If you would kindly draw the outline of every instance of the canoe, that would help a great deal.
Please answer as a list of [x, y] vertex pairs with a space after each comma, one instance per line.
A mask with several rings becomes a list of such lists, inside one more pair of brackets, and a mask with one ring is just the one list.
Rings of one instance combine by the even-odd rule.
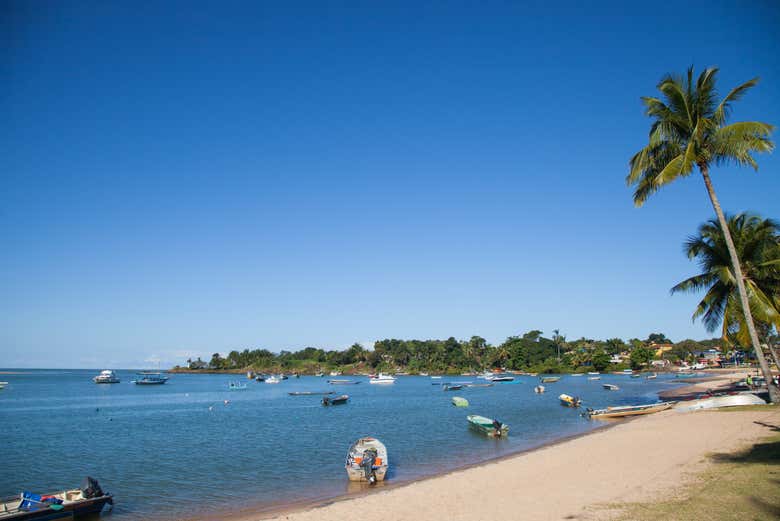
[[349, 396], [345, 394], [346, 395], [342, 395], [332, 398], [325, 395], [322, 399], [322, 405], [324, 406], [335, 405], [339, 405], [346, 404], [349, 399]]
[[590, 417], [599, 419], [618, 418], [655, 413], [671, 408], [675, 402], [664, 402], [660, 403], [631, 406], [624, 406], [610, 407], [594, 410], [588, 408], [585, 414]]
[[581, 405], [581, 401], [578, 397], [574, 397], [566, 394], [562, 394], [558, 397], [562, 405], [569, 407], [578, 407]]
[[459, 407], [465, 407], [469, 406], [469, 401], [461, 397], [453, 397], [451, 401], [454, 406]]
[[543, 383], [552, 383], [556, 382], [560, 380], [560, 377], [541, 377], [540, 380]]
[[470, 427], [488, 436], [493, 437], [502, 438], [507, 436], [509, 431], [509, 426], [497, 420], [491, 420], [485, 417], [477, 415], [470, 415], [466, 417]]
[[378, 481], [384, 481], [388, 466], [388, 456], [386, 446], [376, 439], [371, 437], [365, 437], [359, 439], [351, 445], [348, 451], [346, 459], [345, 468], [350, 481], [360, 481], [372, 484]]
[[603, 388], [606, 390], [615, 391], [619, 390], [619, 388], [617, 385], [611, 384], [603, 384]]
[[99, 514], [106, 504], [113, 505], [113, 496], [108, 493], [104, 493], [95, 479], [87, 477], [83, 482], [81, 488], [61, 491], [48, 494], [36, 494], [29, 492], [23, 492], [18, 496], [11, 498], [0, 500], [0, 520], [37, 520], [72, 519]]
[[697, 410], [717, 408], [747, 405], [766, 405], [765, 401], [754, 394], [750, 393], [743, 393], [733, 395], [721, 396], [678, 402], [675, 406], [675, 410], [679, 412], [688, 412]]

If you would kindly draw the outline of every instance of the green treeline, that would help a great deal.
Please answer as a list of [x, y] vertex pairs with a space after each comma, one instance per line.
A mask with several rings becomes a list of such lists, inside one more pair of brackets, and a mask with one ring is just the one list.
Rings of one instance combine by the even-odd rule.
[[[648, 364], [656, 354], [655, 344], [672, 344], [662, 333], [653, 333], [644, 340], [634, 338], [626, 342], [618, 338], [603, 340], [581, 338], [570, 342], [556, 331], [550, 338], [543, 336], [543, 331], [533, 330], [522, 335], [509, 337], [500, 345], [492, 345], [480, 336], [473, 336], [468, 340], [458, 340], [453, 337], [443, 340], [411, 340], [389, 339], [377, 341], [372, 351], [357, 343], [344, 350], [327, 350], [311, 347], [294, 352], [284, 350], [277, 354], [265, 349], [232, 351], [225, 356], [215, 352], [209, 362], [188, 360], [189, 369], [218, 370], [254, 370], [260, 372], [298, 372], [305, 374], [336, 370], [347, 372], [397, 371], [443, 373], [456, 373], [497, 368], [546, 373], [560, 373], [580, 371], [632, 368], [638, 369]], [[717, 339], [702, 341], [686, 340], [676, 343], [662, 357], [671, 362], [693, 359], [693, 353], [720, 346], [722, 341]]]

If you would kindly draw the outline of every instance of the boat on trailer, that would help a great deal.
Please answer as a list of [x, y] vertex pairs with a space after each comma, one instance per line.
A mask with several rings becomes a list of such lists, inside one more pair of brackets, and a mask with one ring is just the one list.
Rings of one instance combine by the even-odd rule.
[[17, 520], [37, 520], [78, 519], [84, 516], [99, 514], [107, 503], [113, 506], [113, 496], [109, 493], [104, 493], [95, 479], [87, 477], [82, 484], [81, 488], [55, 492], [48, 494], [37, 494], [25, 491], [17, 497], [0, 500], [0, 520], [4, 521]]
[[650, 414], [671, 408], [675, 402], [663, 402], [659, 403], [631, 406], [623, 406], [609, 407], [602, 409], [592, 409], [588, 408], [585, 413], [588, 417], [600, 419], [619, 418], [640, 415]]
[[509, 426], [496, 419], [490, 420], [492, 419], [477, 415], [470, 415], [466, 417], [470, 427], [490, 437], [502, 438], [507, 436], [509, 431]]
[[345, 468], [350, 481], [365, 482], [372, 484], [384, 480], [388, 467], [388, 456], [386, 446], [374, 437], [365, 437], [359, 439], [352, 444], [349, 449], [346, 458]]

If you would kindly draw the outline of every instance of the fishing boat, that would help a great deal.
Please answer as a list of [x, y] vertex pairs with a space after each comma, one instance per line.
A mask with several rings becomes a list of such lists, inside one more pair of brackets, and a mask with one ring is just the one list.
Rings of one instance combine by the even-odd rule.
[[268, 384], [279, 384], [281, 381], [281, 379], [276, 376], [273, 375], [265, 379], [265, 383]]
[[602, 409], [587, 409], [585, 414], [590, 417], [598, 419], [619, 418], [631, 416], [650, 414], [671, 408], [675, 402], [663, 402], [659, 403], [631, 406], [625, 406], [609, 407]]
[[545, 387], [542, 385], [538, 385], [534, 387], [534, 392], [538, 394], [544, 393], [545, 391]]
[[95, 479], [87, 477], [82, 484], [81, 488], [55, 492], [48, 494], [37, 494], [25, 491], [16, 497], [0, 500], [0, 520], [40, 520], [75, 519], [100, 513], [106, 504], [113, 505], [113, 496], [108, 493], [104, 493]]
[[120, 380], [116, 374], [113, 370], [102, 370], [101, 373], [93, 378], [93, 381], [98, 384], [107, 384], [120, 383]]
[[675, 410], [679, 412], [688, 412], [697, 410], [749, 405], [763, 405], [767, 404], [764, 400], [752, 393], [741, 393], [732, 395], [720, 396], [678, 402], [675, 406]]
[[647, 374], [646, 379], [655, 379], [657, 378], [657, 374], [655, 373], [650, 374], [652, 375], [648, 375]]
[[247, 390], [247, 386], [246, 383], [234, 382], [229, 382], [228, 389], [231, 391]]
[[350, 397], [346, 394], [335, 397], [324, 396], [322, 399], [322, 405], [326, 406], [333, 405], [337, 405], [346, 404], [349, 398]]
[[603, 384], [603, 388], [607, 390], [614, 391], [620, 390], [619, 389], [619, 387], [617, 385], [611, 384]]
[[293, 396], [301, 396], [322, 395], [326, 395], [335, 394], [335, 391], [300, 391], [298, 392], [288, 392], [288, 395]]
[[169, 378], [165, 375], [159, 372], [140, 372], [136, 374], [141, 378], [137, 378], [132, 382], [138, 385], [161, 385], [166, 383]]
[[466, 417], [470, 427], [488, 436], [493, 437], [502, 438], [507, 436], [509, 431], [509, 426], [496, 419], [492, 420], [482, 416], [476, 415], [470, 415]]
[[346, 458], [345, 468], [350, 481], [358, 481], [367, 482], [373, 484], [378, 481], [384, 481], [388, 466], [388, 456], [386, 446], [375, 438], [369, 437], [365, 437], [359, 439], [352, 444], [349, 449]]
[[460, 384], [446, 384], [446, 383], [442, 385], [442, 390], [445, 391], [450, 391], [461, 390], [464, 386]]
[[592, 377], [588, 377], [589, 382], [590, 381], [594, 381], [601, 380], [601, 377], [599, 376], [590, 376]]
[[371, 384], [393, 384], [396, 382], [396, 378], [390, 375], [382, 374], [384, 373], [380, 373], [375, 377], [370, 379], [369, 382]]
[[561, 377], [548, 376], [546, 377], [540, 377], [541, 384], [542, 383], [554, 383], [559, 381]]
[[361, 382], [359, 381], [350, 380], [342, 379], [330, 379], [332, 380], [328, 380], [328, 383], [332, 385], [351, 385], [358, 384]]
[[452, 404], [457, 407], [465, 407], [469, 406], [469, 402], [465, 398], [454, 396], [451, 400]]
[[562, 394], [558, 397], [562, 405], [569, 407], [579, 407], [581, 404], [581, 399], [577, 397], [573, 397], [567, 394]]

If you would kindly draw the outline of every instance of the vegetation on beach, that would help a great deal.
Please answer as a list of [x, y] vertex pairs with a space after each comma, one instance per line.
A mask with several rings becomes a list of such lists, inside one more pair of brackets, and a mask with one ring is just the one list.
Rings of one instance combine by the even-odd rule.
[[[205, 371], [239, 371], [250, 370], [272, 372], [284, 371], [311, 374], [323, 371], [340, 370], [345, 372], [388, 371], [455, 373], [496, 368], [543, 373], [559, 373], [614, 370], [621, 370], [629, 367], [637, 369], [644, 367], [656, 355], [655, 344], [673, 344], [663, 333], [653, 333], [643, 340], [635, 338], [625, 342], [619, 338], [596, 340], [584, 338], [569, 341], [557, 331], [548, 339], [541, 330], [533, 330], [521, 335], [509, 337], [499, 345], [491, 345], [483, 337], [473, 336], [467, 340], [458, 340], [453, 337], [443, 340], [410, 340], [388, 339], [377, 341], [371, 350], [357, 343], [344, 350], [328, 350], [310, 347], [295, 352], [283, 351], [277, 354], [265, 349], [233, 350], [225, 356], [215, 352], [210, 361], [188, 360], [188, 367]], [[688, 339], [672, 345], [662, 356], [668, 361], [691, 360], [694, 353], [723, 345], [719, 339], [696, 341]], [[611, 358], [622, 353], [628, 353], [619, 363], [610, 363]]]
[[759, 364], [768, 384], [770, 400], [776, 403], [780, 400], [780, 392], [772, 382], [771, 373], [760, 344], [750, 307], [750, 297], [746, 288], [742, 266], [710, 175], [711, 166], [733, 163], [758, 169], [754, 154], [774, 150], [774, 144], [770, 137], [775, 127], [764, 122], [750, 121], [727, 123], [733, 104], [759, 82], [757, 77], [734, 88], [719, 102], [716, 87], [717, 68], [707, 68], [695, 79], [692, 66], [685, 77], [668, 74], [657, 85], [661, 97], [642, 97], [647, 116], [653, 119], [647, 145], [631, 158], [627, 183], [635, 188], [634, 201], [637, 206], [643, 205], [649, 197], [664, 186], [689, 175], [697, 168], [701, 174], [723, 235], [728, 254], [746, 331]]

